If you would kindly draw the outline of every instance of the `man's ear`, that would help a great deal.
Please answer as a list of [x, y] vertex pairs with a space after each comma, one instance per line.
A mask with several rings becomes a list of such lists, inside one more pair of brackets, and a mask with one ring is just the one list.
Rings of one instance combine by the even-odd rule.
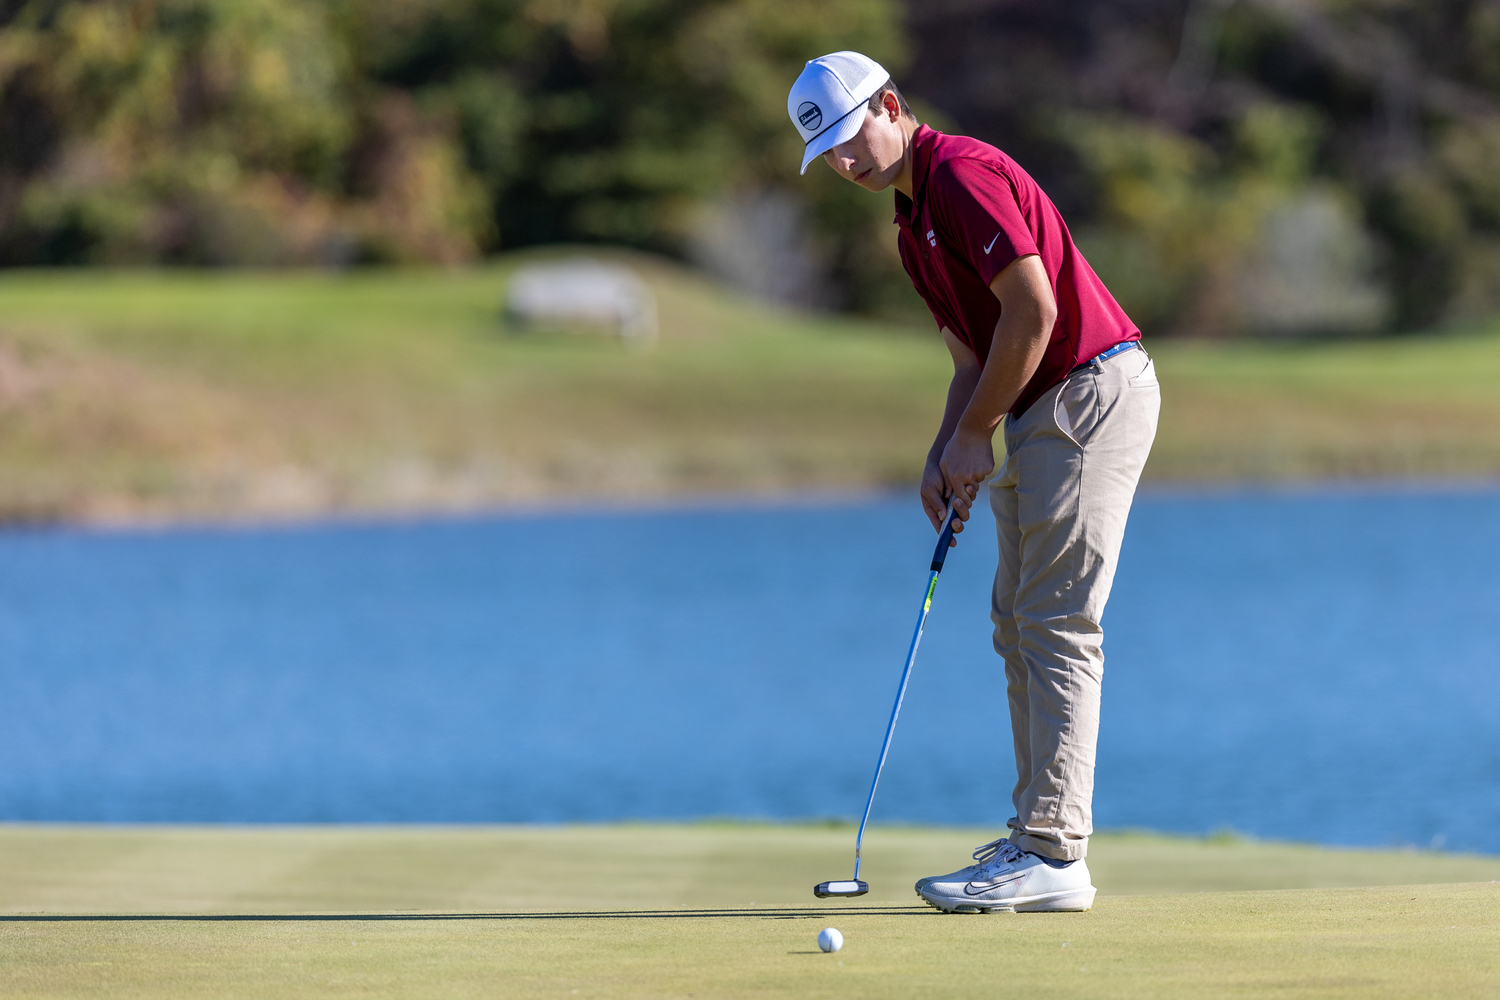
[[882, 106], [891, 122], [895, 122], [901, 117], [901, 113], [899, 101], [893, 92], [887, 91], [882, 98]]

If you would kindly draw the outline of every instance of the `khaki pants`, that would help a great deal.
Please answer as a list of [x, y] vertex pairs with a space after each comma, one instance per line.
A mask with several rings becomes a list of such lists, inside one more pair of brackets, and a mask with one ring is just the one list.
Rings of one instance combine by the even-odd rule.
[[1101, 617], [1107, 601], [1133, 496], [1156, 431], [1160, 396], [1153, 363], [1138, 347], [1081, 370], [1044, 395], [1019, 417], [1005, 419], [1006, 459], [990, 485], [990, 499], [998, 527], [999, 563], [993, 594], [994, 648], [1004, 660], [1017, 771], [1010, 839], [1021, 849], [1063, 861], [1085, 857], [1092, 828], [1092, 799], [1103, 665]]

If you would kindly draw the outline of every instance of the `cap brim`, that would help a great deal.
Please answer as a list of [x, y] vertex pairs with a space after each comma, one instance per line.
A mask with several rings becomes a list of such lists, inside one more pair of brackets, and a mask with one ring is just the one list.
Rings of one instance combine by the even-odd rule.
[[806, 145], [800, 173], [804, 175], [811, 162], [833, 147], [847, 141], [855, 136], [863, 125], [867, 104], [863, 101], [827, 130], [821, 133]]

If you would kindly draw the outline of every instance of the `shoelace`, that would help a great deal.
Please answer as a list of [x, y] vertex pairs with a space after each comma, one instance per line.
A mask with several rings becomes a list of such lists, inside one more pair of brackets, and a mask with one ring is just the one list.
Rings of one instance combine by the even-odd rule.
[[983, 845], [972, 853], [972, 857], [979, 867], [984, 867], [996, 863], [1009, 863], [1020, 859], [1025, 853], [1011, 843], [1007, 837], [1003, 837]]

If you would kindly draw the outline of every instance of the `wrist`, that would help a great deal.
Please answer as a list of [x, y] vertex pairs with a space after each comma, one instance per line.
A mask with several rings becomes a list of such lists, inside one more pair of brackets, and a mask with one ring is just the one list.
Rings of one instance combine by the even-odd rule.
[[991, 441], [999, 420], [990, 421], [975, 419], [966, 413], [955, 428], [954, 436], [961, 438], [968, 442]]

